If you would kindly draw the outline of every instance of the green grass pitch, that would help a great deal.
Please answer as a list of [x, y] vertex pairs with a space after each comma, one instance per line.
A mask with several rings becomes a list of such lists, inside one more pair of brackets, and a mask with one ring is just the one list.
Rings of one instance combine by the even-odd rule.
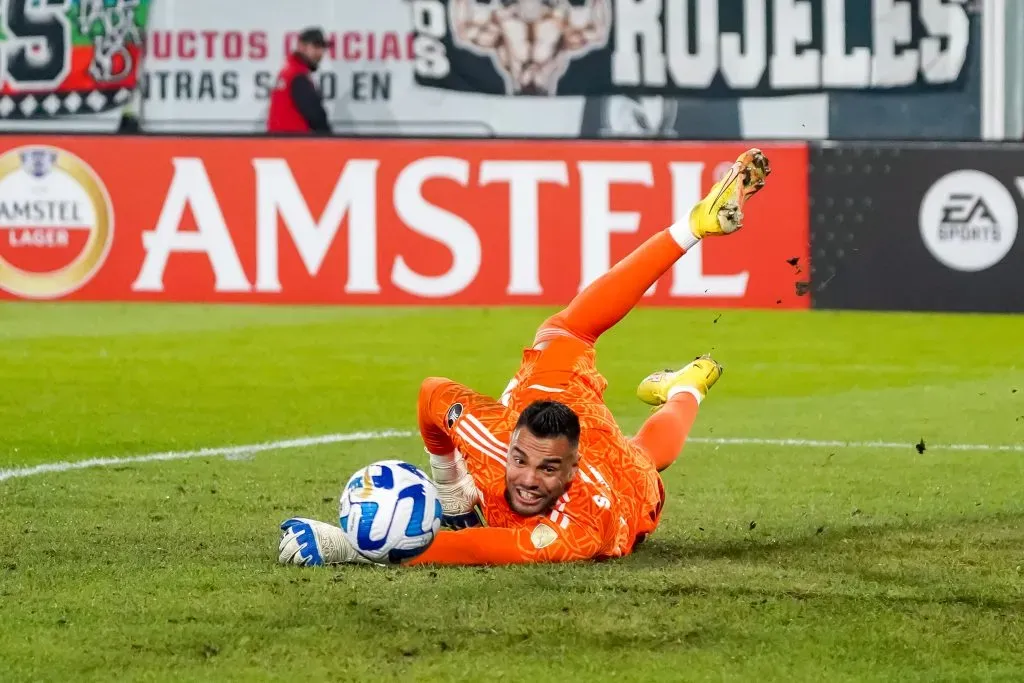
[[[33, 465], [385, 429], [414, 429], [417, 384], [426, 375], [441, 374], [497, 395], [517, 368], [520, 352], [547, 309], [379, 309], [0, 304], [0, 535], [0, 680], [81, 681], [439, 680], [450, 681], [803, 681], [1020, 680], [1024, 660], [1024, 317], [839, 313], [639, 310], [599, 342], [599, 365], [611, 383], [606, 399], [626, 430], [635, 430], [648, 411], [632, 395], [642, 376], [712, 350], [727, 371], [704, 405], [684, 456], [665, 476], [669, 497], [662, 527], [631, 557], [608, 563], [478, 569], [287, 568], [276, 565], [277, 524], [292, 513], [334, 519], [340, 485], [352, 471], [374, 459], [399, 458], [427, 464], [416, 438], [400, 438], [109, 466], [10, 478], [10, 473]], [[715, 443], [732, 438], [850, 441], [841, 445]], [[941, 444], [1008, 445], [1006, 450], [951, 450]]]

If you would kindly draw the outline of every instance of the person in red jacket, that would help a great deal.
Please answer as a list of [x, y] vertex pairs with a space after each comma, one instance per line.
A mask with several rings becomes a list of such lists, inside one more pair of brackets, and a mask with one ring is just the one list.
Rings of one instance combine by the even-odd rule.
[[296, 50], [288, 58], [284, 67], [279, 73], [275, 87], [271, 93], [267, 125], [267, 133], [313, 133], [330, 134], [331, 130], [321, 98], [311, 76], [318, 68], [327, 48], [333, 47], [333, 43], [327, 40], [320, 29], [308, 28], [300, 34]]

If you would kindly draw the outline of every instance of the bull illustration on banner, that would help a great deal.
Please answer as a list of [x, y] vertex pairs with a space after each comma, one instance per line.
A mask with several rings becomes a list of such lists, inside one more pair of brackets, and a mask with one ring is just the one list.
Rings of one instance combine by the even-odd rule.
[[499, 3], [479, 3], [474, 0], [453, 0], [451, 19], [456, 44], [477, 54], [490, 57], [505, 81], [508, 95], [552, 95], [556, 93], [558, 83], [571, 61], [589, 52], [607, 46], [611, 21], [610, 0], [587, 0], [583, 6], [573, 6], [566, 0], [503, 0]]

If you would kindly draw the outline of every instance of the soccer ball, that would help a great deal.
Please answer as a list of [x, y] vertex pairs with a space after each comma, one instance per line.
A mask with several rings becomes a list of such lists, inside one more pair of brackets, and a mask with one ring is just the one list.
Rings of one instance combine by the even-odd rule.
[[340, 498], [339, 509], [340, 526], [355, 549], [363, 556], [373, 562], [381, 564], [399, 564], [420, 554], [431, 544], [440, 528], [442, 509], [436, 486], [423, 471], [409, 463], [396, 460], [387, 460], [373, 463], [355, 473], [347, 482]]

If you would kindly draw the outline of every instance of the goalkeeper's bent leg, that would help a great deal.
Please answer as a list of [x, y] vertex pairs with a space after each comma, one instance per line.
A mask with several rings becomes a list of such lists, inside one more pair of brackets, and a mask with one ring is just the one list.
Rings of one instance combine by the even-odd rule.
[[680, 455], [689, 432], [697, 416], [700, 401], [698, 392], [684, 391], [675, 394], [653, 415], [647, 419], [637, 434], [632, 440], [652, 462], [658, 471], [666, 470]]

